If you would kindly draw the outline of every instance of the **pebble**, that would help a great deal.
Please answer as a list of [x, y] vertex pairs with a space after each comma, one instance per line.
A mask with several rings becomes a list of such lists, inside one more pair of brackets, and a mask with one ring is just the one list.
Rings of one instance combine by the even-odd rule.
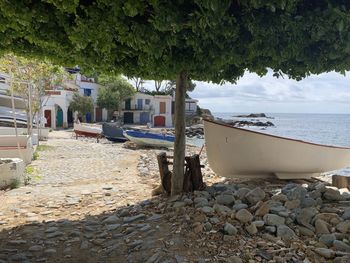
[[124, 223], [129, 223], [133, 222], [137, 220], [141, 220], [145, 218], [145, 214], [139, 214], [134, 216], [128, 217], [124, 217], [123, 220]]
[[249, 234], [253, 235], [259, 232], [258, 231], [256, 224], [253, 224], [253, 223], [249, 225], [245, 227], [245, 228]]
[[317, 235], [325, 234], [329, 234], [330, 233], [326, 222], [321, 219], [317, 219], [315, 222], [315, 230]]
[[236, 235], [238, 231], [237, 228], [233, 226], [233, 225], [229, 223], [225, 223], [224, 228], [225, 233], [227, 233], [229, 235]]
[[281, 225], [285, 224], [285, 218], [282, 217], [274, 214], [266, 214], [263, 218], [266, 225], [273, 226]]
[[118, 222], [120, 221], [118, 220], [120, 220], [118, 216], [114, 215], [110, 215], [112, 216], [109, 216], [105, 219], [102, 221], [102, 223], [107, 224], [114, 224]]
[[337, 250], [345, 252], [350, 253], [350, 245], [346, 244], [346, 243], [339, 240], [334, 240], [333, 245]]
[[323, 196], [326, 200], [333, 201], [341, 201], [346, 199], [340, 194], [339, 190], [336, 190], [331, 188], [327, 188], [323, 195]]
[[333, 234], [323, 234], [319, 237], [319, 241], [324, 244], [330, 247], [336, 239], [336, 238], [335, 234], [331, 233]]
[[256, 188], [248, 192], [245, 196], [245, 197], [247, 200], [251, 205], [255, 205], [258, 202], [264, 199], [266, 195], [264, 191], [259, 187], [256, 187]]
[[298, 229], [300, 234], [305, 236], [312, 237], [316, 234], [311, 230], [308, 228], [301, 226], [297, 226]]
[[346, 220], [350, 219], [350, 207], [349, 207], [345, 209], [343, 215], [342, 214], [342, 219]]
[[242, 223], [247, 223], [252, 221], [253, 217], [253, 216], [249, 211], [245, 209], [242, 209], [238, 211], [235, 215], [236, 219], [237, 219]]
[[297, 237], [293, 230], [287, 226], [285, 225], [278, 225], [277, 228], [277, 236], [282, 238], [284, 240], [288, 240], [297, 239]]
[[233, 204], [235, 200], [234, 196], [232, 195], [222, 194], [217, 196], [216, 195], [216, 199], [215, 197], [217, 203], [221, 205], [229, 206]]
[[317, 248], [316, 247], [315, 252], [318, 254], [327, 259], [330, 259], [335, 257], [335, 252], [333, 250], [325, 248]]

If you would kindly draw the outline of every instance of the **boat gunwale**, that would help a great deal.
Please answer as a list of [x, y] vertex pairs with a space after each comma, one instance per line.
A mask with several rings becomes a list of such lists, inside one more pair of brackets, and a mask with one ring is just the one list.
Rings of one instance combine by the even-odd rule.
[[316, 146], [325, 147], [337, 149], [348, 150], [350, 150], [350, 147], [342, 146], [327, 145], [323, 144], [315, 143], [291, 138], [285, 137], [269, 134], [264, 133], [241, 128], [237, 127], [234, 127], [228, 124], [220, 122], [207, 119], [202, 119], [207, 122], [212, 123], [226, 127], [238, 130], [256, 134], [264, 136], [267, 136], [284, 140], [302, 143], [305, 144]]

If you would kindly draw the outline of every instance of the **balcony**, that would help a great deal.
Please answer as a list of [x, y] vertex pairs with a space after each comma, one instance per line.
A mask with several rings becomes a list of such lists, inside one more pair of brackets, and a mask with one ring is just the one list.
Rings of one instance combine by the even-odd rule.
[[144, 106], [136, 105], [132, 105], [129, 107], [124, 107], [123, 106], [122, 111], [151, 111], [153, 109], [151, 105], [142, 105]]

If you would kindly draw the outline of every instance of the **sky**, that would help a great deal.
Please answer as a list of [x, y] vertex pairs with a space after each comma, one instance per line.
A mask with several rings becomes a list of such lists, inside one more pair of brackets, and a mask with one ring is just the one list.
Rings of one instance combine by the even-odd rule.
[[[227, 83], [220, 85], [204, 82], [196, 82], [196, 89], [189, 94], [193, 99], [198, 99], [200, 107], [209, 109], [213, 112], [233, 112], [250, 113], [254, 112], [275, 113], [345, 113], [350, 114], [350, 71], [346, 76], [333, 72], [310, 76], [300, 81], [291, 80], [286, 76], [279, 78], [273, 77], [270, 70], [266, 76], [260, 77], [254, 73], [247, 72], [236, 84]], [[151, 87], [155, 84], [147, 83], [144, 87]]]

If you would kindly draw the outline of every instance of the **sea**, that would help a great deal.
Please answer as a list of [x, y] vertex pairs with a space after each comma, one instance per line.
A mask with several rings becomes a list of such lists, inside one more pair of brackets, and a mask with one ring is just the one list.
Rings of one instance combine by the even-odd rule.
[[[250, 113], [221, 113], [217, 112], [213, 113], [214, 117], [229, 120], [240, 120], [261, 121], [263, 122], [270, 121], [276, 126], [263, 128], [261, 127], [246, 127], [244, 128], [270, 134], [322, 144], [341, 146], [346, 146], [350, 147], [350, 114], [306, 114], [274, 113], [266, 114], [268, 118], [237, 118], [236, 115], [248, 114]], [[350, 176], [350, 167], [337, 171], [331, 172], [337, 174]], [[201, 143], [199, 140], [198, 145]]]

